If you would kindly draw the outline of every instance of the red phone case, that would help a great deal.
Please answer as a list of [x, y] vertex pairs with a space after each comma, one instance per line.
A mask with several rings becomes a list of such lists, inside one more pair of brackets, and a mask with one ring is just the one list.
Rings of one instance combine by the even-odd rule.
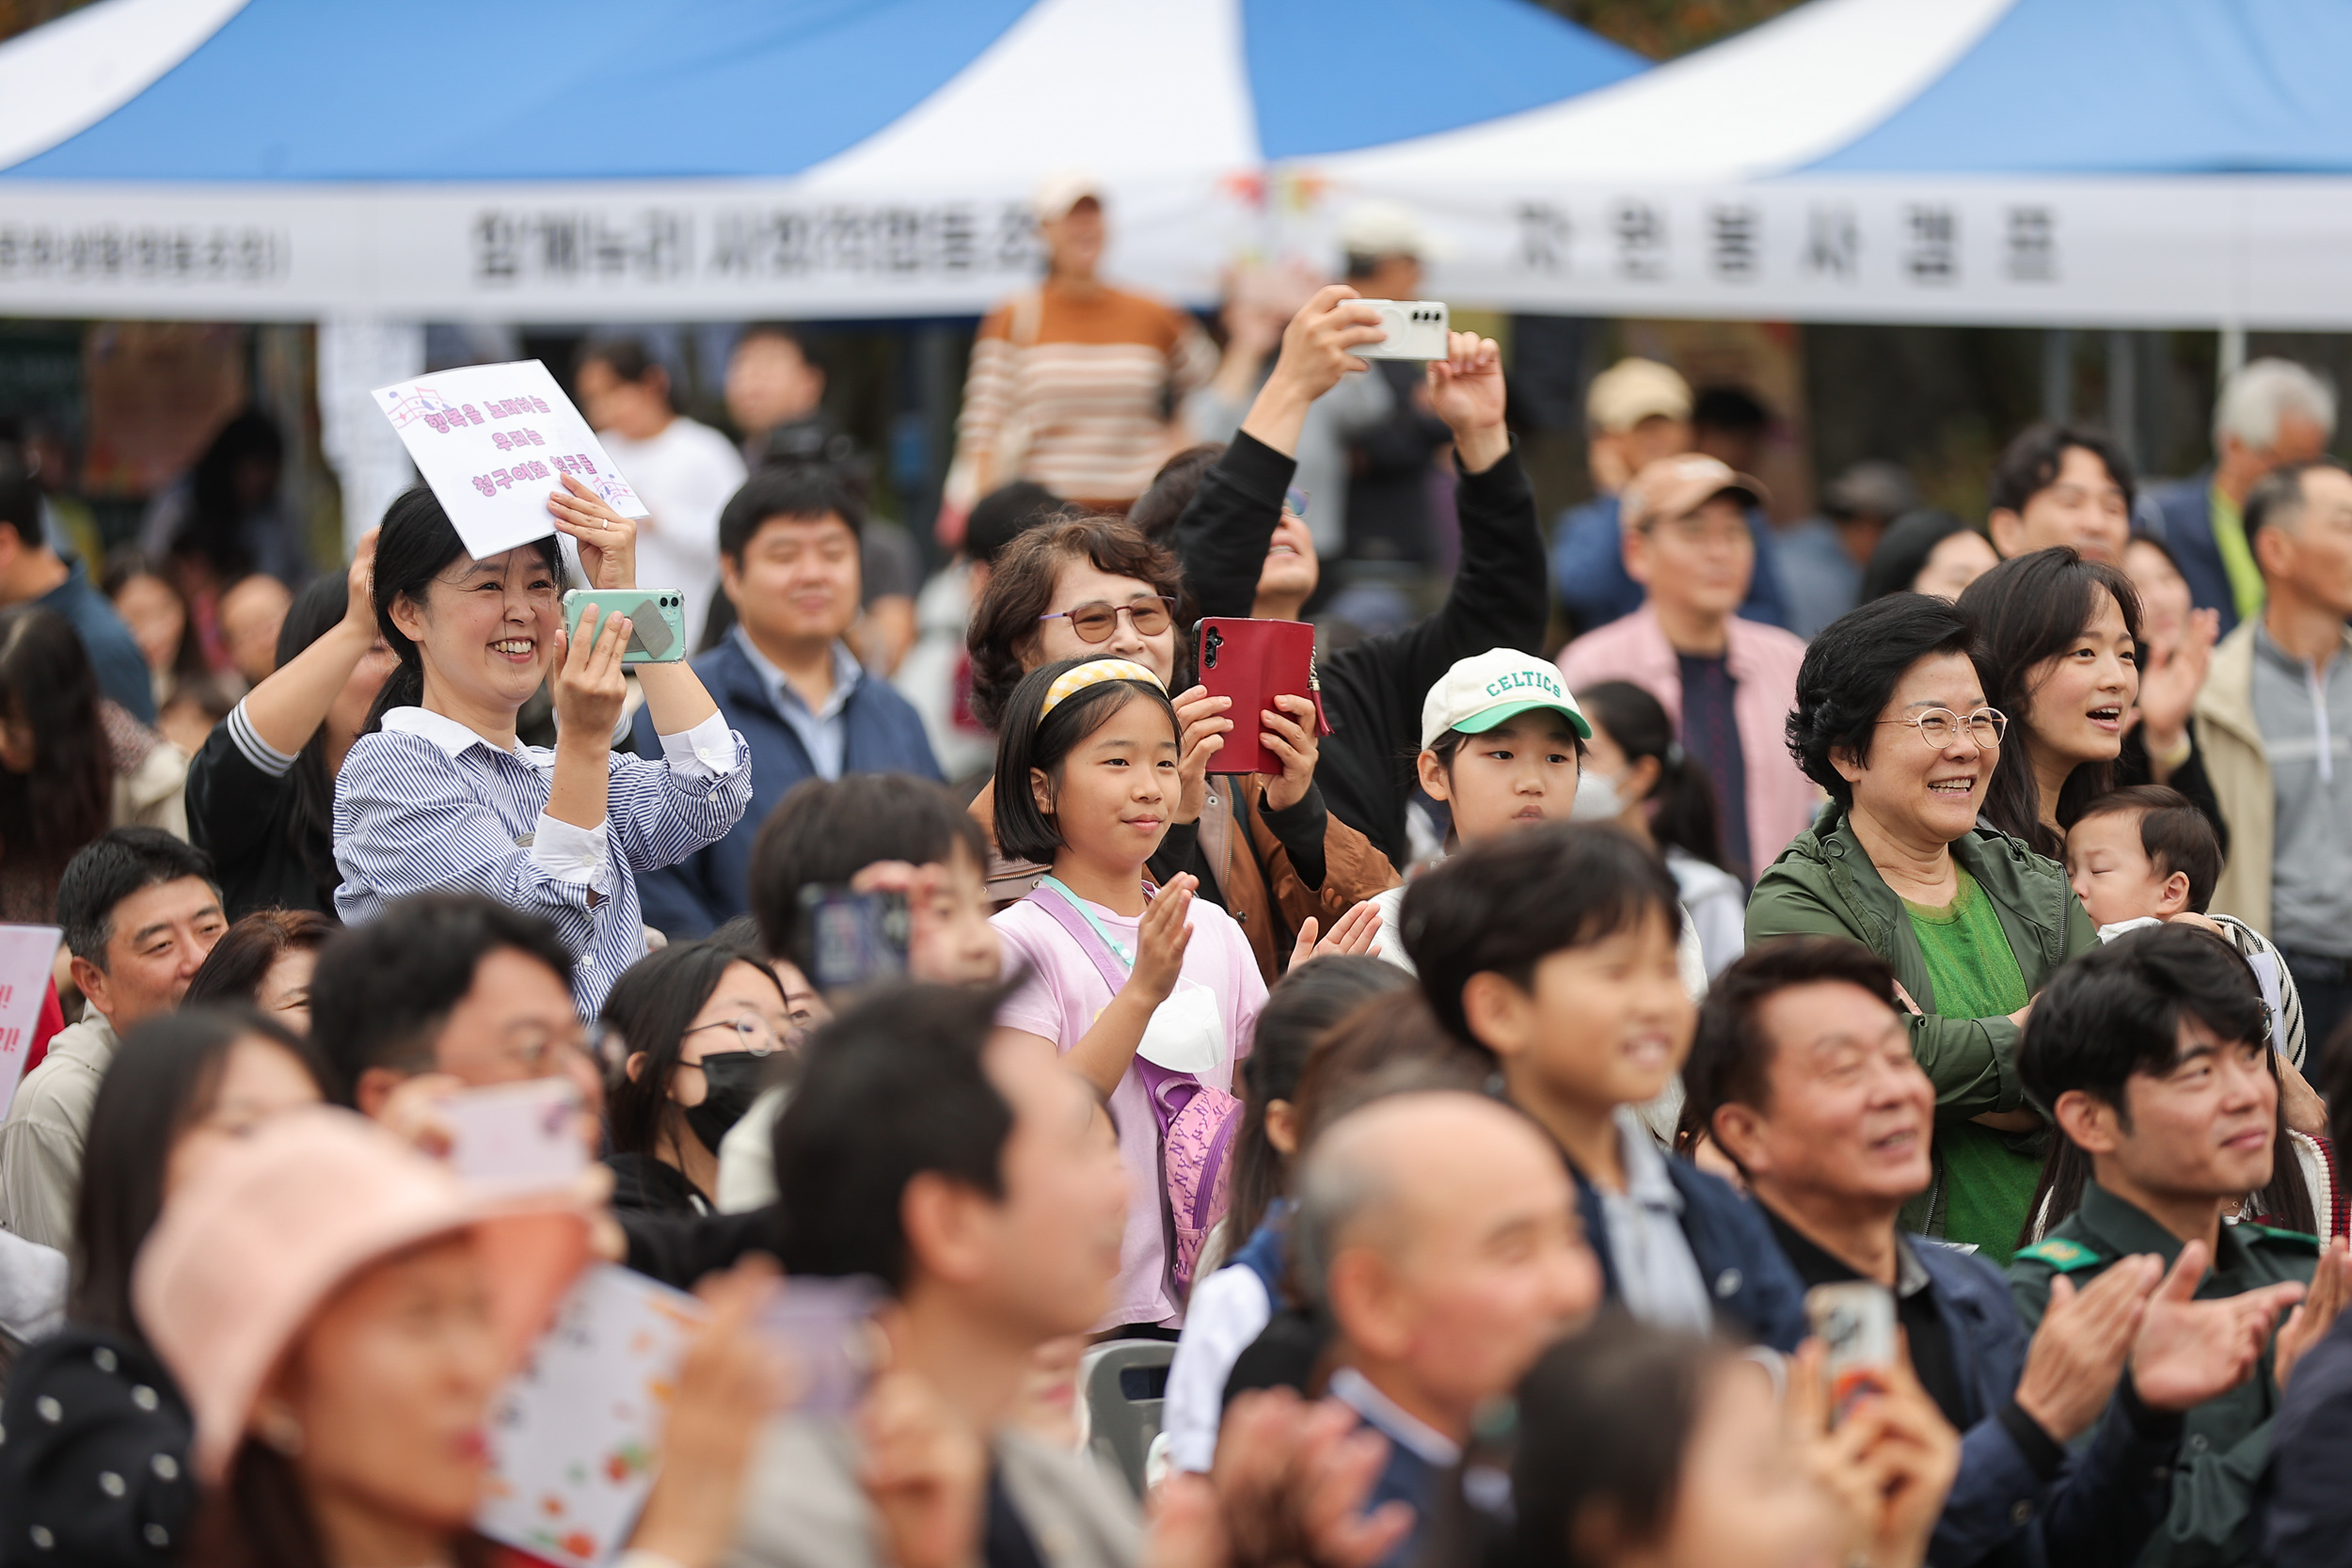
[[1314, 696], [1314, 627], [1308, 623], [1244, 618], [1205, 618], [1195, 628], [1201, 684], [1211, 696], [1227, 696], [1233, 702], [1227, 714], [1236, 725], [1211, 764], [1214, 772], [1280, 774], [1280, 759], [1260, 743], [1260, 711], [1280, 712], [1272, 700], [1278, 695]]

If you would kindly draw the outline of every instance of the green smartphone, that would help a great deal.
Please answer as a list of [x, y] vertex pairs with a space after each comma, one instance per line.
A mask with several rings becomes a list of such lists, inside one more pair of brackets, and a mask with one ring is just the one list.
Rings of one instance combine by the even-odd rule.
[[566, 638], [577, 639], [583, 611], [590, 604], [599, 607], [598, 626], [616, 613], [628, 617], [633, 625], [623, 657], [624, 664], [682, 661], [688, 653], [682, 591], [655, 589], [596, 590], [575, 589], [564, 594], [563, 601]]

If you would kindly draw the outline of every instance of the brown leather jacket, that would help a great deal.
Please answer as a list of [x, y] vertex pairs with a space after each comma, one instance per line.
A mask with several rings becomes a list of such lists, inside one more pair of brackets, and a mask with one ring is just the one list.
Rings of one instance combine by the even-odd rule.
[[[1150, 865], [1156, 880], [1186, 870], [1203, 878], [1203, 893], [1232, 914], [1248, 940], [1265, 982], [1272, 986], [1286, 966], [1299, 927], [1311, 916], [1325, 934], [1354, 905], [1399, 882], [1395, 869], [1364, 835], [1324, 809], [1318, 790], [1279, 816], [1284, 834], [1270, 824], [1263, 800], [1266, 778], [1256, 775], [1213, 775], [1210, 806], [1199, 823], [1174, 826]], [[1025, 896], [1049, 868], [1034, 863], [1008, 861], [996, 845], [992, 781], [968, 807], [989, 839], [988, 895], [999, 909]], [[1319, 885], [1310, 887], [1284, 839], [1320, 849], [1323, 863]], [[1237, 803], [1232, 795], [1236, 784], [1248, 794]], [[1319, 844], [1312, 835], [1316, 820], [1322, 824]]]

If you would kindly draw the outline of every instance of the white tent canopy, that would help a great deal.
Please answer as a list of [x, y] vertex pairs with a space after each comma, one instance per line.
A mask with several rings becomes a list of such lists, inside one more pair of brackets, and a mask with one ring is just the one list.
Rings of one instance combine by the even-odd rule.
[[2340, 72], [2352, 53], [2352, 7], [2324, 0], [1814, 0], [1750, 33], [1577, 100], [1364, 151], [1295, 161], [1291, 171], [1330, 214], [1367, 196], [1410, 202], [1454, 245], [1435, 284], [1454, 298], [1537, 312], [2129, 326], [2352, 327], [2352, 119]]

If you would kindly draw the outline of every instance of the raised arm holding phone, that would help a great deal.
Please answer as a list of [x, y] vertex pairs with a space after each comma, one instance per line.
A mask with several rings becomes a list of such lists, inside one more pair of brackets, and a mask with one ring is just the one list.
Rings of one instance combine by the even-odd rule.
[[[334, 851], [344, 879], [335, 901], [346, 922], [372, 920], [389, 900], [429, 890], [475, 892], [547, 916], [577, 957], [574, 999], [592, 1015], [620, 973], [646, 951], [635, 874], [672, 863], [725, 832], [743, 813], [752, 791], [748, 750], [685, 662], [635, 665], [662, 752], [659, 759], [615, 756], [610, 741], [626, 698], [623, 657], [631, 622], [586, 602], [576, 639], [565, 636], [559, 603], [562, 565], [552, 537], [475, 560], [429, 490], [419, 486], [389, 509], [378, 544], [372, 593], [379, 628], [399, 660], [339, 781]], [[548, 503], [555, 529], [578, 541], [589, 593], [634, 589], [634, 524], [569, 476]], [[552, 751], [520, 745], [515, 728], [519, 707], [551, 677], [560, 736]]]

